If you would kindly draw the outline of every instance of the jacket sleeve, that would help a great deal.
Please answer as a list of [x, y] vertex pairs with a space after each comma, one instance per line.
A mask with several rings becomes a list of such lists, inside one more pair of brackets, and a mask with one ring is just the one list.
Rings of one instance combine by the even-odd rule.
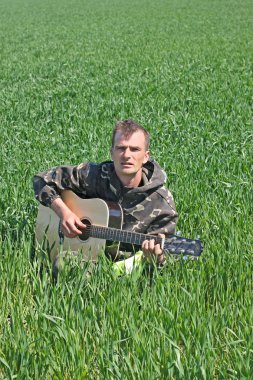
[[47, 171], [42, 172], [35, 175], [33, 181], [35, 196], [40, 203], [45, 206], [50, 206], [53, 201], [57, 198], [61, 196], [61, 191], [65, 189], [71, 190], [85, 197], [91, 197], [96, 196], [96, 165], [89, 163], [84, 163], [77, 166], [61, 166], [53, 168]]
[[159, 203], [153, 212], [157, 212], [157, 214], [154, 218], [150, 225], [149, 225], [147, 233], [150, 234], [164, 234], [165, 236], [175, 234], [177, 221], [178, 221], [178, 215], [173, 197], [169, 190], [164, 188], [159, 191], [160, 199]]

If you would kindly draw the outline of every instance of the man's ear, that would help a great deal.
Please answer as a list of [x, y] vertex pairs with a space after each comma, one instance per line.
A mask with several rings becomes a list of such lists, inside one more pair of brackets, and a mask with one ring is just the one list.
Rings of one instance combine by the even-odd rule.
[[145, 152], [145, 156], [143, 162], [144, 163], [145, 163], [149, 160], [150, 156], [150, 152], [148, 151]]

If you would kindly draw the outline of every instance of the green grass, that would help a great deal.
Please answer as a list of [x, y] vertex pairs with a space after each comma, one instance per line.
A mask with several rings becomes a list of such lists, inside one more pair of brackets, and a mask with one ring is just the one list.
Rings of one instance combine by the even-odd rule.
[[[2, 0], [0, 7], [0, 167], [1, 171], [0, 266], [0, 379], [251, 379], [253, 365], [252, 292], [253, 246], [252, 225], [253, 203], [252, 54], [253, 50], [252, 5], [251, 1], [119, 0], [85, 0], [60, 1]], [[130, 117], [142, 123], [152, 134], [151, 153], [167, 171], [169, 187], [173, 193], [180, 216], [178, 227], [182, 235], [194, 238], [199, 235], [206, 247], [199, 261], [171, 261], [161, 274], [155, 273], [153, 277], [138, 273], [117, 278], [109, 264], [101, 260], [96, 268], [81, 268], [76, 262], [65, 266], [58, 283], [54, 286], [48, 273], [38, 274], [41, 258], [38, 251], [34, 261], [30, 260], [37, 206], [32, 189], [32, 176], [39, 171], [58, 164], [79, 163], [87, 159], [97, 162], [109, 158], [110, 134], [115, 121]]]

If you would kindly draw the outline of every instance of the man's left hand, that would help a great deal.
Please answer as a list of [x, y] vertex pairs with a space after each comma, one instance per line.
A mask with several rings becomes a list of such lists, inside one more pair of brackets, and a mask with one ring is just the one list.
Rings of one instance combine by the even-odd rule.
[[[156, 244], [154, 239], [150, 240], [147, 240], [143, 241], [142, 245], [142, 249], [144, 257], [148, 259], [148, 261], [154, 261], [158, 264], [160, 264], [164, 262], [165, 258], [165, 256], [162, 249], [160, 243]], [[165, 237], [166, 236], [162, 234], [158, 234], [159, 237], [164, 239]]]

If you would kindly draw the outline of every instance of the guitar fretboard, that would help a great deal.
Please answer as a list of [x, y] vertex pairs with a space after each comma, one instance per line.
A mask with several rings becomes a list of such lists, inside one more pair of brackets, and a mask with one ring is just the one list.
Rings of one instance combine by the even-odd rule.
[[163, 239], [154, 235], [149, 235], [123, 230], [107, 227], [91, 225], [86, 228], [90, 231], [86, 231], [89, 232], [89, 236], [97, 238], [106, 239], [106, 240], [115, 241], [126, 243], [136, 244], [137, 245], [141, 245], [144, 240], [150, 240], [154, 239], [157, 244], [159, 243], [161, 244]]

